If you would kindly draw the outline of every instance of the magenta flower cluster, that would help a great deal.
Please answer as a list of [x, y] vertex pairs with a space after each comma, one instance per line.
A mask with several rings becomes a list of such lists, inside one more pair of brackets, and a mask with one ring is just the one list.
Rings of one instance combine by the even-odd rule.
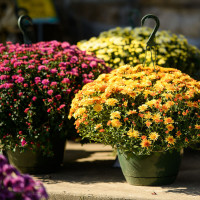
[[47, 199], [48, 195], [43, 184], [39, 181], [34, 180], [30, 175], [25, 174], [21, 174], [17, 169], [12, 166], [8, 164], [7, 160], [4, 156], [0, 154], [0, 199], [3, 200], [14, 200], [18, 199], [23, 200], [36, 200]]
[[24, 148], [40, 148], [44, 150], [44, 153], [50, 154], [51, 150], [51, 146], [49, 140], [52, 137], [57, 137], [60, 135], [64, 135], [68, 125], [68, 119], [67, 118], [71, 101], [77, 92], [81, 89], [83, 85], [96, 79], [100, 74], [109, 72], [110, 68], [106, 67], [104, 61], [92, 55], [78, 49], [76, 45], [71, 45], [66, 42], [51, 41], [49, 42], [41, 42], [28, 46], [8, 42], [6, 46], [0, 43], [0, 140], [4, 149], [15, 149], [15, 147]]

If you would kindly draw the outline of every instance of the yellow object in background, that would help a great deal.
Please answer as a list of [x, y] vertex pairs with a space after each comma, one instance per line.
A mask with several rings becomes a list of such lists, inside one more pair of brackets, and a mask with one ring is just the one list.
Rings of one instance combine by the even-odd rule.
[[33, 20], [36, 19], [54, 18], [58, 17], [56, 15], [56, 13], [55, 8], [53, 4], [52, 0], [21, 0], [17, 0], [17, 3], [18, 7], [22, 7], [28, 10], [28, 14]]

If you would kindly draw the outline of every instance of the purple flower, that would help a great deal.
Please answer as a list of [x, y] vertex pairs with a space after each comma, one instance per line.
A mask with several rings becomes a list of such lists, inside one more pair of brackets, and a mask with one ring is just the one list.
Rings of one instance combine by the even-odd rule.
[[47, 79], [43, 79], [42, 82], [43, 85], [48, 85], [49, 84], [49, 80]]
[[7, 175], [11, 175], [14, 171], [16, 174], [17, 171], [14, 167], [8, 164], [4, 164], [2, 168], [2, 171]]
[[72, 63], [76, 63], [78, 60], [77, 56], [73, 56], [70, 61]]
[[5, 159], [5, 155], [4, 157], [1, 153], [0, 156], [0, 166], [1, 166], [8, 163], [6, 157]]
[[18, 176], [13, 178], [12, 179], [12, 187], [14, 192], [23, 192], [24, 188], [24, 184], [25, 186], [24, 181], [24, 180], [22, 176]]
[[48, 195], [43, 184], [39, 181], [35, 181], [31, 176], [27, 175], [20, 174], [20, 172], [15, 168], [7, 163], [7, 159], [2, 155], [0, 155], [0, 175], [5, 174], [2, 176], [0, 176], [0, 200], [6, 200], [8, 199], [13, 200], [17, 199], [32, 200], [39, 200], [43, 198], [47, 199]]

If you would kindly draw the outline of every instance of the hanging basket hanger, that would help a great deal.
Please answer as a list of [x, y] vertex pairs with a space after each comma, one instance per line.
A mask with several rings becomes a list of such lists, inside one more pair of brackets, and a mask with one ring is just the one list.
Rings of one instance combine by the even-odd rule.
[[149, 15], [145, 15], [141, 20], [141, 25], [143, 26], [145, 21], [147, 18], [151, 18], [155, 20], [156, 24], [151, 34], [148, 39], [147, 44], [146, 42], [145, 58], [143, 65], [144, 67], [145, 65], [146, 59], [146, 55], [148, 48], [148, 46], [151, 52], [151, 60], [153, 63], [153, 64], [155, 70], [154, 61], [152, 55], [152, 49], [153, 51], [152, 47], [155, 47], [155, 63], [156, 61], [156, 50], [155, 35], [159, 28], [160, 24], [159, 18], [156, 16], [152, 14], [147, 14]]

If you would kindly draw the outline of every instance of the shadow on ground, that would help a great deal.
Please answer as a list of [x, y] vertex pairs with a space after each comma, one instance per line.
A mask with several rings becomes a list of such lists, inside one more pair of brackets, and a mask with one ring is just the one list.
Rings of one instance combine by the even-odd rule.
[[[55, 173], [50, 174], [46, 175], [36, 175], [34, 176], [38, 178], [43, 182], [49, 184], [53, 184], [65, 181], [65, 182], [74, 183], [87, 184], [96, 183], [121, 182], [125, 182], [125, 180], [120, 168], [114, 168], [113, 166], [115, 159], [114, 160], [112, 155], [109, 160], [107, 157], [107, 160], [102, 160], [99, 158], [92, 160], [90, 160], [93, 154], [102, 153], [107, 154], [111, 154], [112, 152], [108, 150], [108, 151], [103, 150], [101, 151], [94, 151], [74, 150], [66, 150], [64, 156], [64, 160], [63, 164], [57, 172]], [[79, 161], [83, 159], [85, 160], [81, 161]]]
[[184, 151], [184, 155], [182, 161], [182, 162], [178, 176], [174, 184], [168, 186], [164, 186], [161, 188], [166, 189], [167, 194], [168, 193], [179, 193], [196, 196], [199, 196], [199, 200], [200, 198], [200, 151], [198, 150], [187, 149]]

